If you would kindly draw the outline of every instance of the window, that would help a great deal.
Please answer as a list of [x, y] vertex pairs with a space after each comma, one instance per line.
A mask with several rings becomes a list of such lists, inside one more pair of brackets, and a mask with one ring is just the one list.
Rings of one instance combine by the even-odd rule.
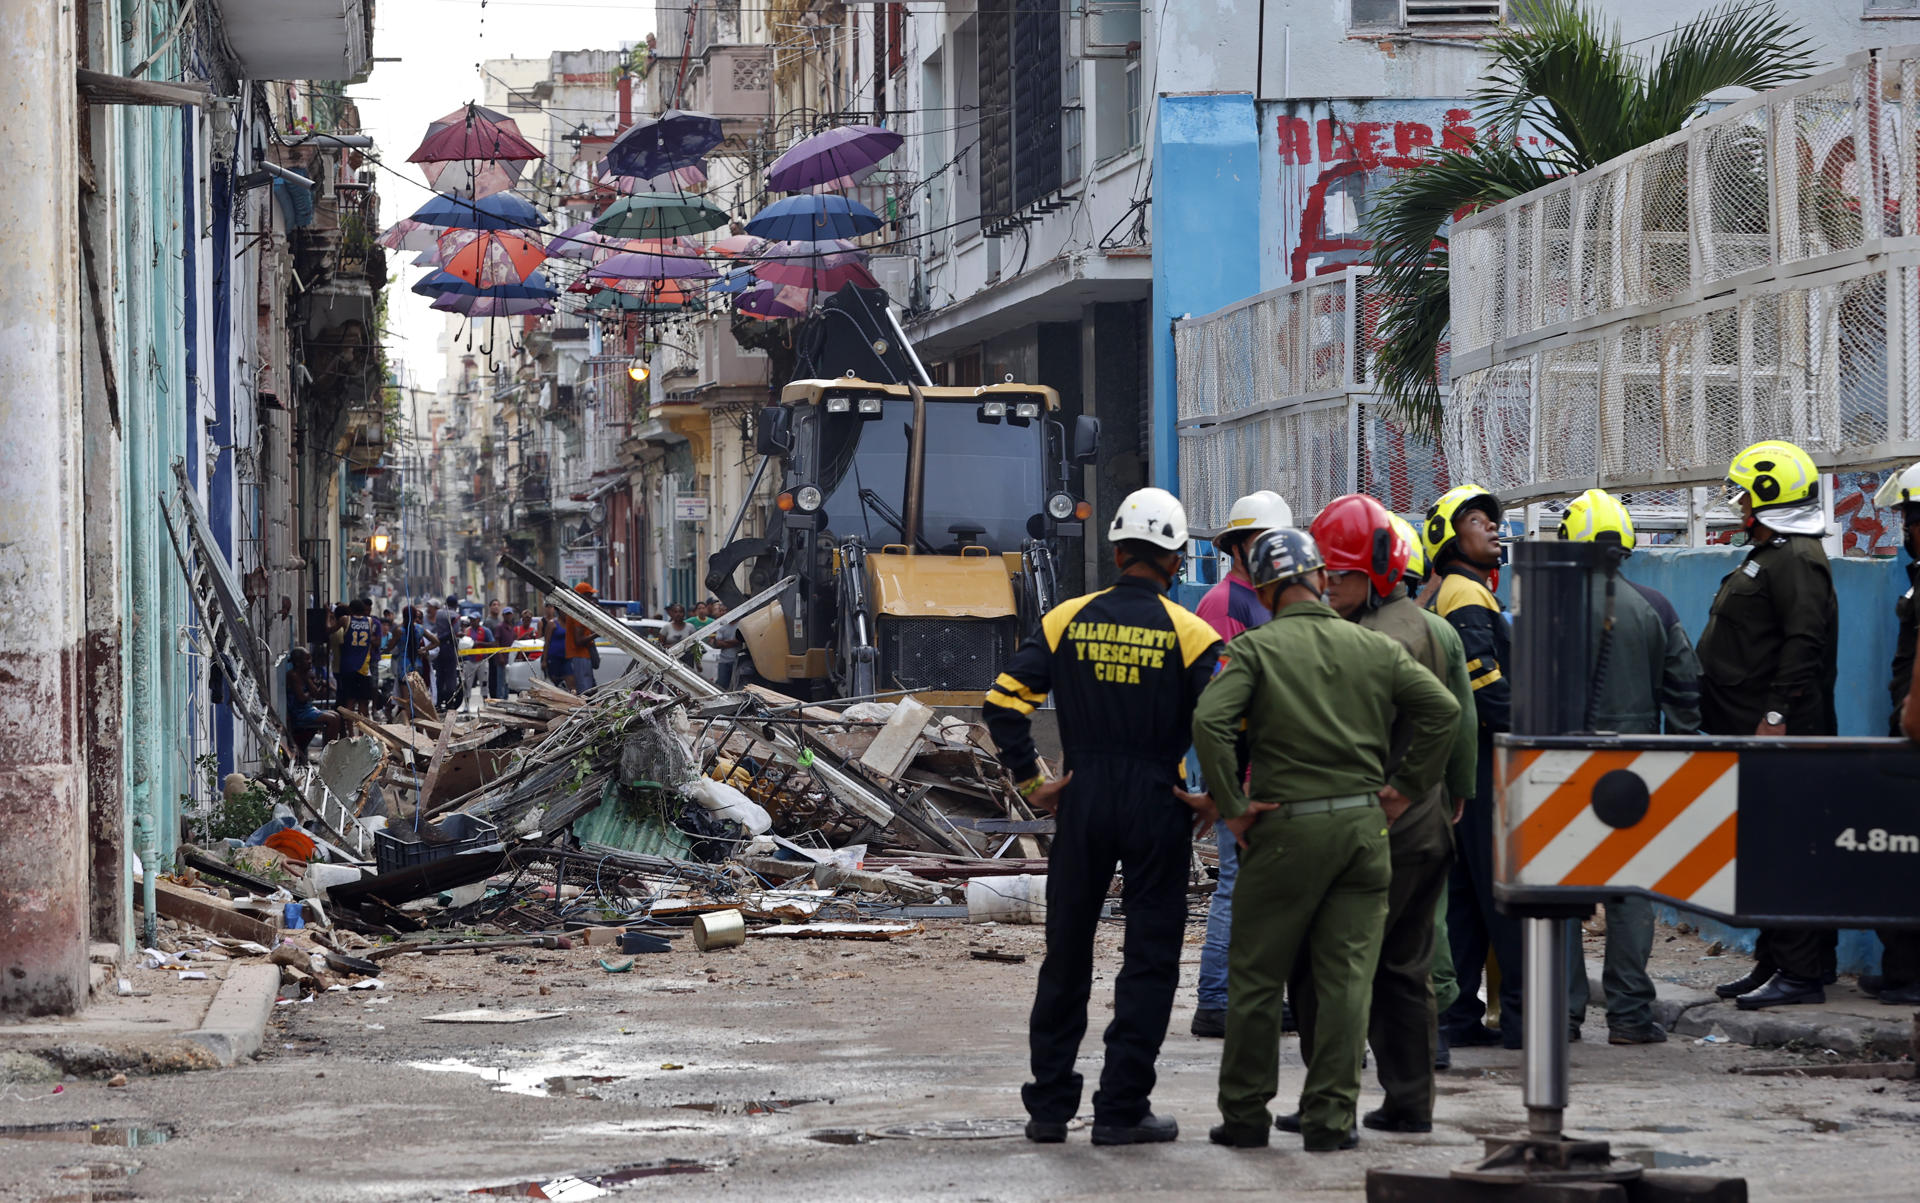
[[1079, 179], [1082, 171], [1084, 117], [1081, 88], [1081, 59], [1067, 58], [1063, 67], [1061, 106], [1062, 136], [1062, 179], [1068, 183]]
[[1504, 0], [1350, 0], [1350, 27], [1357, 31], [1390, 31], [1481, 32], [1499, 25], [1504, 17]]
[[906, 63], [905, 44], [905, 28], [907, 9], [906, 3], [889, 3], [886, 7], [886, 32], [888, 51], [888, 73], [896, 73], [902, 70]]
[[1045, 0], [1014, 0], [1012, 9], [980, 9], [979, 78], [981, 172], [979, 184], [982, 218], [1005, 218], [1060, 189], [1062, 180], [1063, 10]]
[[1920, 0], [1864, 0], [1864, 16], [1871, 17], [1894, 15], [1904, 17], [1920, 16]]
[[1128, 61], [1125, 72], [1126, 106], [1126, 150], [1134, 150], [1142, 145], [1141, 115], [1141, 88], [1140, 61], [1136, 58]]

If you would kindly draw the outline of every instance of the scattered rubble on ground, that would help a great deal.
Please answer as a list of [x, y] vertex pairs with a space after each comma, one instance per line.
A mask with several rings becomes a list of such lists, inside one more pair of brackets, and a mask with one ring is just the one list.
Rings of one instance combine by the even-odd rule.
[[1031, 921], [1039, 908], [1003, 902], [1034, 890], [1053, 823], [1030, 812], [995, 757], [984, 726], [937, 713], [911, 697], [816, 706], [758, 687], [724, 693], [561, 589], [554, 601], [635, 655], [635, 669], [583, 697], [541, 683], [507, 701], [473, 699], [455, 713], [436, 714], [421, 679], [411, 676], [395, 723], [352, 716], [352, 732], [327, 747], [306, 779], [299, 815], [285, 805], [251, 837], [182, 846], [174, 872], [155, 880], [157, 915], [205, 934], [149, 951], [150, 967], [195, 972], [203, 959], [263, 958], [281, 967], [283, 1004], [352, 988], [378, 988], [382, 962], [395, 955], [443, 956], [524, 947], [604, 947], [609, 959], [662, 950], [689, 936], [703, 950], [732, 948], [757, 937], [886, 941], [922, 933], [921, 919], [964, 916], [984, 898], [998, 921]]

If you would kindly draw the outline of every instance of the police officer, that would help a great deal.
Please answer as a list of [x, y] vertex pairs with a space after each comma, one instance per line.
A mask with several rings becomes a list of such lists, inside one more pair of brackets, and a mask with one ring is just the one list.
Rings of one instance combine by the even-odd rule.
[[[1920, 586], [1920, 463], [1890, 476], [1874, 499], [1878, 508], [1898, 510], [1902, 523], [1904, 548], [1911, 560], [1906, 567], [1910, 587], [1896, 603], [1897, 633], [1889, 687], [1892, 704], [1889, 733], [1898, 738], [1902, 733], [1902, 706], [1907, 703], [1914, 675], [1916, 640], [1920, 635], [1920, 615], [1916, 614], [1915, 588]], [[1909, 929], [1887, 929], [1877, 932], [1883, 944], [1882, 973], [1859, 977], [1862, 990], [1876, 995], [1884, 1002], [1905, 1005], [1920, 1005], [1920, 932]]]
[[[1726, 481], [1741, 510], [1751, 549], [1738, 568], [1723, 579], [1697, 650], [1703, 672], [1702, 729], [1712, 735], [1833, 736], [1837, 731], [1834, 700], [1838, 631], [1837, 602], [1821, 537], [1827, 529], [1820, 503], [1818, 470], [1803, 450], [1777, 439], [1752, 445], [1733, 458]], [[1756, 944], [1756, 966], [1746, 977], [1717, 986], [1715, 992], [1743, 1009], [1824, 1001], [1823, 983], [1831, 980], [1837, 939], [1835, 931], [1763, 929]]]
[[[1293, 525], [1291, 509], [1281, 496], [1266, 489], [1239, 498], [1230, 510], [1228, 524], [1212, 542], [1227, 558], [1227, 570], [1196, 606], [1196, 612], [1224, 641], [1264, 623], [1270, 616], [1252, 585], [1246, 559], [1252, 540], [1265, 531]], [[1198, 976], [1197, 1007], [1189, 1029], [1195, 1037], [1224, 1038], [1227, 1001], [1227, 959], [1232, 912], [1232, 893], [1237, 867], [1237, 845], [1230, 832], [1216, 827], [1218, 877], [1210, 902]]]
[[[1455, 628], [1464, 646], [1477, 715], [1476, 788], [1456, 826], [1457, 857], [1451, 869], [1447, 917], [1452, 961], [1458, 980], [1458, 996], [1439, 1018], [1440, 1031], [1449, 1045], [1521, 1047], [1522, 970], [1519, 922], [1495, 909], [1492, 892], [1493, 808], [1493, 735], [1509, 730], [1511, 686], [1508, 677], [1510, 630], [1489, 583], [1503, 558], [1499, 539], [1503, 510], [1491, 492], [1469, 483], [1448, 491], [1428, 510], [1422, 536], [1429, 563], [1441, 580], [1429, 606]], [[1482, 1021], [1486, 1009], [1479, 997], [1481, 974], [1490, 950], [1499, 970], [1500, 1033], [1493, 1033]]]
[[[1126, 497], [1107, 532], [1120, 578], [1108, 589], [1064, 602], [1046, 613], [984, 699], [984, 718], [1004, 764], [1036, 808], [1058, 810], [1047, 879], [1047, 949], [1030, 1018], [1031, 1081], [1023, 1089], [1029, 1141], [1060, 1143], [1079, 1106], [1083, 1080], [1073, 1067], [1087, 1023], [1095, 932], [1116, 865], [1122, 870], [1126, 932], [1099, 1090], [1094, 1094], [1093, 1144], [1104, 1145], [1167, 1141], [1177, 1138], [1177, 1123], [1150, 1111], [1157, 1054], [1164, 1038], [1177, 985], [1196, 801], [1176, 788], [1195, 703], [1213, 673], [1221, 641], [1207, 624], [1166, 597], [1188, 537], [1185, 514], [1176, 497], [1149, 487]], [[1067, 773], [1052, 783], [1043, 781], [1028, 720], [1051, 692], [1054, 696]]]
[[[1363, 1117], [1364, 1126], [1383, 1131], [1431, 1132], [1437, 1013], [1430, 977], [1435, 943], [1435, 910], [1445, 891], [1453, 854], [1452, 819], [1475, 788], [1477, 726], [1464, 651], [1454, 628], [1410, 599], [1403, 577], [1414, 548], [1394, 525], [1392, 515], [1375, 498], [1357, 494], [1335, 499], [1315, 518], [1310, 532], [1323, 554], [1329, 575], [1328, 602], [1339, 615], [1393, 639], [1452, 693], [1459, 709], [1443, 777], [1388, 829], [1392, 876], [1379, 962], [1372, 983], [1368, 1035], [1386, 1101]], [[1303, 1057], [1311, 1061], [1317, 1018], [1309, 947], [1296, 960], [1289, 991], [1295, 1000]], [[1413, 732], [1402, 718], [1393, 727], [1394, 765]], [[1297, 1114], [1275, 1121], [1282, 1130], [1300, 1130]]]
[[[1270, 1137], [1268, 1104], [1277, 1091], [1280, 1003], [1286, 975], [1303, 945], [1311, 949], [1318, 1024], [1299, 1108], [1303, 1141], [1309, 1152], [1351, 1148], [1358, 1142], [1354, 1122], [1371, 987], [1386, 919], [1391, 873], [1387, 827], [1432, 786], [1442, 771], [1460, 709], [1445, 687], [1390, 638], [1345, 621], [1323, 601], [1328, 577], [1319, 550], [1308, 533], [1284, 528], [1261, 536], [1253, 546], [1253, 578], [1274, 619], [1234, 641], [1226, 666], [1201, 700], [1194, 718], [1194, 742], [1219, 815], [1243, 842], [1230, 956], [1229, 1018], [1218, 1091], [1223, 1122], [1209, 1132], [1213, 1142], [1239, 1148], [1266, 1146]], [[1235, 749], [1243, 718], [1247, 725], [1254, 799], [1241, 789]], [[1389, 773], [1396, 716], [1411, 730], [1404, 754]]]
[[[1635, 532], [1625, 505], [1604, 490], [1592, 488], [1568, 504], [1558, 531], [1563, 540], [1600, 544], [1609, 549], [1607, 570], [1594, 578], [1590, 589], [1592, 686], [1585, 729], [1630, 735], [1663, 733], [1677, 736], [1699, 732], [1699, 663], [1675, 609], [1663, 594], [1622, 576], [1618, 567], [1635, 548]], [[1647, 971], [1655, 924], [1651, 902], [1642, 896], [1605, 903], [1606, 935], [1603, 980], [1610, 1044], [1629, 1045], [1665, 1042], [1668, 1036], [1652, 1016], [1655, 987]], [[1570, 942], [1569, 975], [1570, 1032], [1576, 1039], [1589, 1001], [1589, 985], [1578, 938]]]

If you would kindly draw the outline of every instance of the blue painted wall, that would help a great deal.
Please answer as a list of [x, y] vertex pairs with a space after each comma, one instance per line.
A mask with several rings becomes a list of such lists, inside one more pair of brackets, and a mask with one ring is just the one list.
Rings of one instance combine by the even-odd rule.
[[1260, 291], [1261, 197], [1260, 142], [1255, 103], [1249, 94], [1165, 96], [1158, 99], [1153, 152], [1153, 289], [1151, 313], [1152, 483], [1178, 492], [1172, 321], [1184, 315], [1207, 313]]

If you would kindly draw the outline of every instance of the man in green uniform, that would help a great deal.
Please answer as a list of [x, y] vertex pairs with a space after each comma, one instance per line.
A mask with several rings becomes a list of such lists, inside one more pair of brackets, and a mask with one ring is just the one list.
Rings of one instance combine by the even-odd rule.
[[[1592, 690], [1584, 729], [1626, 735], [1658, 734], [1689, 735], [1699, 732], [1700, 665], [1675, 609], [1663, 594], [1624, 577], [1618, 566], [1635, 548], [1635, 532], [1625, 505], [1602, 489], [1591, 489], [1569, 503], [1559, 528], [1562, 540], [1597, 543], [1609, 547], [1608, 571], [1595, 575], [1590, 588]], [[1647, 971], [1654, 933], [1653, 903], [1638, 895], [1605, 904], [1606, 930], [1603, 981], [1610, 1045], [1630, 1045], [1666, 1042], [1667, 1034], [1653, 1018], [1654, 984]], [[1569, 945], [1569, 1034], [1577, 1039], [1591, 993], [1577, 932]]]
[[[1357, 494], [1335, 499], [1315, 519], [1310, 530], [1326, 561], [1329, 577], [1328, 602], [1341, 616], [1394, 639], [1452, 692], [1460, 710], [1444, 777], [1392, 824], [1388, 834], [1392, 878], [1378, 966], [1373, 977], [1368, 1037], [1385, 1097], [1384, 1106], [1363, 1116], [1365, 1126], [1382, 1131], [1429, 1132], [1432, 1126], [1434, 1064], [1437, 1050], [1436, 1009], [1431, 977], [1435, 940], [1434, 912], [1446, 889], [1453, 852], [1452, 818], [1475, 789], [1477, 721], [1463, 646], [1450, 624], [1411, 601], [1402, 578], [1413, 547], [1395, 530], [1390, 513], [1374, 498]], [[1295, 1001], [1303, 1058], [1312, 1063], [1317, 1018], [1309, 943], [1296, 960], [1289, 990]], [[1393, 767], [1413, 734], [1410, 723], [1397, 718], [1393, 728]], [[1275, 1120], [1282, 1131], [1300, 1131], [1298, 1114]]]
[[[1390, 638], [1343, 621], [1323, 600], [1328, 579], [1319, 550], [1306, 532], [1285, 528], [1262, 535], [1253, 548], [1252, 579], [1274, 619], [1236, 639], [1222, 657], [1227, 664], [1200, 699], [1194, 715], [1194, 744], [1220, 816], [1243, 842], [1229, 955], [1229, 1009], [1219, 1088], [1222, 1123], [1209, 1132], [1213, 1142], [1243, 1149], [1269, 1143], [1269, 1103], [1277, 1091], [1281, 998], [1287, 974], [1303, 944], [1311, 946], [1318, 1030], [1299, 1107], [1305, 1147], [1311, 1152], [1351, 1148], [1371, 988], [1386, 919], [1391, 873], [1387, 825], [1426, 794], [1441, 774], [1460, 708], [1442, 684]], [[1245, 719], [1256, 802], [1241, 791], [1236, 743]], [[1389, 778], [1393, 725], [1398, 715], [1412, 729], [1405, 752]]]
[[[1837, 668], [1838, 616], [1830, 566], [1820, 538], [1827, 529], [1819, 498], [1819, 471], [1803, 450], [1785, 441], [1766, 441], [1746, 448], [1729, 465], [1728, 485], [1743, 512], [1750, 551], [1738, 568], [1723, 579], [1697, 650], [1703, 672], [1702, 729], [1712, 735], [1831, 736], [1837, 733], [1834, 697]], [[1746, 1009], [1824, 1001], [1824, 983], [1831, 980], [1838, 935], [1831, 929], [1762, 929], [1756, 944], [1756, 966], [1746, 977], [1714, 987], [1717, 994]]]

